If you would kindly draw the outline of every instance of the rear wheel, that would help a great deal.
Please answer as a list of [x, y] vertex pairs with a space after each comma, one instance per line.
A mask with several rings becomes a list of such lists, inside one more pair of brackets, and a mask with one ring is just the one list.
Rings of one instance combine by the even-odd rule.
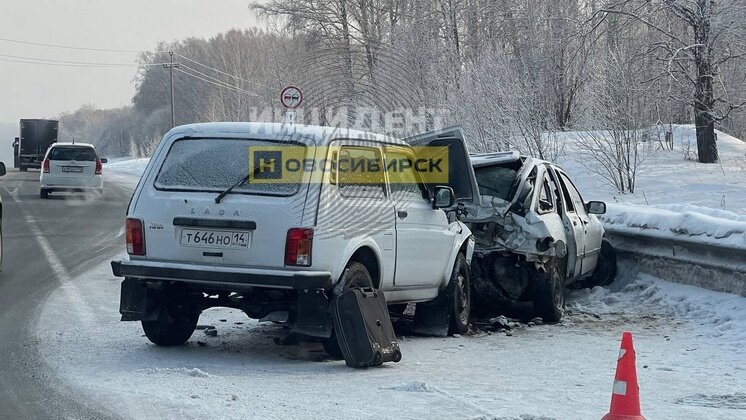
[[[353, 288], [358, 288], [373, 287], [373, 280], [367, 268], [361, 263], [354, 261], [349, 264], [345, 269], [337, 285], [334, 289], [334, 297], [346, 291]], [[333, 329], [331, 336], [322, 340], [322, 345], [329, 356], [333, 359], [340, 360], [344, 358], [336, 334]]]
[[536, 271], [534, 278], [534, 291], [533, 306], [537, 315], [547, 322], [556, 322], [560, 321], [563, 315], [565, 303], [565, 266], [564, 262], [555, 260], [546, 265], [546, 271], [542, 272]]
[[617, 272], [617, 262], [616, 253], [612, 245], [608, 240], [604, 239], [601, 246], [598, 262], [596, 267], [593, 273], [584, 285], [587, 287], [604, 286], [610, 285], [615, 279]]
[[177, 346], [185, 343], [195, 331], [200, 313], [193, 308], [187, 291], [178, 287], [170, 287], [153, 294], [149, 303], [159, 307], [157, 320], [141, 321], [143, 330], [150, 341], [159, 346]]
[[45, 199], [47, 199], [49, 196], [49, 190], [43, 189], [41, 189], [40, 192], [40, 198]]
[[154, 321], [141, 321], [143, 330], [150, 341], [159, 346], [175, 346], [183, 344], [188, 340], [195, 331], [199, 316], [198, 314], [180, 314], [176, 316], [165, 315]]

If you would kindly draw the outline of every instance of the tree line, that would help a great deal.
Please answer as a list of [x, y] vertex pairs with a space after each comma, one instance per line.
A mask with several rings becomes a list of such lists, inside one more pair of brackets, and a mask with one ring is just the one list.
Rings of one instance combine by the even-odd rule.
[[303, 121], [330, 125], [347, 124], [403, 135], [441, 123], [463, 125], [475, 152], [514, 148], [544, 159], [554, 159], [565, 150], [555, 134], [569, 130], [606, 131], [612, 135], [586, 139], [588, 155], [597, 160], [606, 153], [614, 156], [611, 171], [619, 173], [620, 191], [633, 191], [629, 175], [638, 164], [637, 147], [649, 127], [678, 123], [696, 123], [697, 155], [700, 162], [714, 162], [718, 159], [714, 130], [717, 126], [740, 136], [746, 135], [746, 3], [741, 0], [270, 0], [251, 4], [247, 12], [259, 15], [263, 27], [229, 31], [209, 39], [189, 38], [170, 44], [160, 43], [154, 51], [142, 54], [135, 95], [131, 107], [102, 111], [87, 107], [62, 116], [63, 134], [85, 136], [113, 155], [147, 154], [170, 125], [169, 71], [151, 64], [166, 61], [166, 51], [173, 51], [180, 66], [174, 73], [177, 124], [206, 121], [280, 120], [279, 91], [284, 85], [295, 84], [304, 90]]

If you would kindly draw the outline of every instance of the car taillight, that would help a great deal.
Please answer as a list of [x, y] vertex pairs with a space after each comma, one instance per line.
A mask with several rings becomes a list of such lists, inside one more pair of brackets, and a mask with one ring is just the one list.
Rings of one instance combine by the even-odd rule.
[[307, 228], [291, 228], [287, 233], [285, 256], [285, 265], [296, 266], [311, 266], [311, 260], [313, 236], [313, 229]]
[[46, 158], [43, 162], [43, 173], [50, 173], [50, 161], [47, 159]]
[[102, 163], [100, 159], [97, 159], [96, 163], [95, 172], [96, 175], [101, 175], [102, 173]]
[[129, 255], [138, 255], [140, 256], [145, 255], [145, 241], [144, 236], [143, 223], [140, 219], [128, 218], [126, 220], [126, 241], [127, 251]]

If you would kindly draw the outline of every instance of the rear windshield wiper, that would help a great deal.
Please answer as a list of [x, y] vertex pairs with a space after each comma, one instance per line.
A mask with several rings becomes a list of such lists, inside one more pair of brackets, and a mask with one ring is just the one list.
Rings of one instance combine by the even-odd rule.
[[216, 204], [219, 204], [222, 200], [226, 196], [239, 186], [249, 181], [251, 177], [256, 175], [263, 169], [268, 166], [273, 165], [274, 160], [270, 160], [269, 162], [257, 167], [250, 173], [243, 177], [243, 178], [220, 193], [214, 200]]

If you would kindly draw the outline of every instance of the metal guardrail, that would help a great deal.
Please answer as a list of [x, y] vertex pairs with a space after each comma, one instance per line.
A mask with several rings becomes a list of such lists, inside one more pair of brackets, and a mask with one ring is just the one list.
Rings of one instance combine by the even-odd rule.
[[698, 241], [696, 236], [664, 234], [656, 229], [646, 229], [616, 228], [612, 225], [605, 225], [606, 236], [614, 246], [618, 255], [631, 258], [636, 262], [639, 271], [667, 280], [717, 291], [737, 294], [746, 297], [746, 239], [741, 246], [714, 243], [713, 241]]

